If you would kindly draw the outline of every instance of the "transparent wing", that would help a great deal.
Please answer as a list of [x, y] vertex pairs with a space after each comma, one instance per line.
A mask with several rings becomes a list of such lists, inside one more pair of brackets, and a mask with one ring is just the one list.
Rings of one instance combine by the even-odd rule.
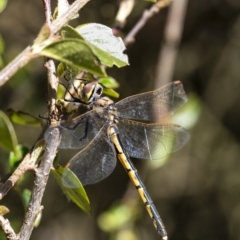
[[62, 121], [60, 126], [62, 135], [61, 142], [59, 146], [59, 148], [66, 149], [68, 148], [77, 149], [83, 148], [87, 146], [97, 134], [103, 125], [105, 121], [102, 117], [101, 119], [98, 114], [94, 111], [91, 111], [86, 113], [75, 118], [64, 121]]
[[84, 185], [93, 184], [100, 181], [105, 178], [111, 174], [116, 165], [116, 155], [115, 150], [111, 141], [106, 135], [107, 131], [104, 126], [94, 139], [87, 147], [82, 150], [71, 159], [67, 166], [75, 173], [82, 183]]
[[159, 159], [165, 156], [170, 153], [178, 150], [182, 148], [190, 138], [189, 133], [182, 127], [176, 124], [148, 124], [122, 119], [120, 119], [119, 124], [119, 132], [122, 144], [124, 148], [130, 156], [137, 158], [147, 159], [154, 160]]
[[154, 91], [149, 92], [128, 97], [116, 103], [116, 106], [118, 111], [119, 117], [147, 121], [158, 121], [165, 118], [173, 113], [176, 109], [182, 105], [187, 101], [187, 97], [180, 81], [175, 81]]

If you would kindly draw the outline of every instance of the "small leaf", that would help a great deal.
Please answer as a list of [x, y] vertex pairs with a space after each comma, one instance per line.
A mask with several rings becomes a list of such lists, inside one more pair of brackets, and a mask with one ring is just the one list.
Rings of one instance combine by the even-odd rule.
[[105, 72], [103, 68], [100, 66], [96, 60], [96, 58], [91, 49], [83, 40], [75, 39], [65, 39], [53, 43], [44, 48], [41, 52], [42, 55], [51, 58], [58, 60], [66, 64], [80, 69], [85, 70], [103, 77], [105, 76]]
[[59, 78], [63, 77], [65, 71], [65, 67], [63, 63], [59, 63], [57, 67], [57, 75]]
[[21, 145], [17, 145], [14, 152], [12, 151], [10, 152], [9, 159], [9, 163], [11, 171], [12, 172], [14, 172], [20, 163], [29, 151], [30, 150], [26, 147]]
[[70, 38], [83, 40], [84, 39], [75, 29], [68, 25], [64, 26], [61, 30], [61, 34], [63, 38]]
[[66, 90], [64, 86], [62, 85], [58, 85], [57, 92], [57, 99], [63, 99], [66, 92]]
[[124, 204], [126, 205], [120, 204], [115, 204], [107, 211], [102, 213], [98, 218], [98, 224], [101, 229], [107, 232], [110, 232], [119, 229], [128, 223], [132, 221], [133, 221], [134, 214], [130, 211], [133, 211], [133, 208], [131, 206]]
[[121, 67], [128, 65], [128, 59], [127, 55], [122, 52], [125, 50], [125, 46], [121, 38], [113, 35], [111, 28], [108, 27], [100, 24], [92, 23], [91, 24], [87, 24], [79, 26], [76, 29], [79, 34], [87, 41], [92, 45], [92, 49], [99, 59], [100, 59], [101, 63], [109, 67], [111, 67], [115, 64], [116, 66]]
[[21, 111], [17, 111], [17, 112], [11, 109], [10, 109], [8, 110], [7, 111], [8, 115], [12, 122], [16, 123], [17, 124], [24, 125], [37, 126], [41, 126], [42, 123], [40, 119], [33, 116], [27, 113]]
[[103, 91], [103, 93], [107, 95], [115, 98], [119, 98], [119, 94], [115, 91], [112, 89], [104, 88]]
[[108, 88], [117, 88], [119, 87], [119, 83], [113, 78], [111, 77], [107, 77], [105, 78], [99, 78], [98, 81], [100, 83], [105, 87]]
[[0, 147], [9, 152], [11, 151], [14, 152], [17, 145], [17, 139], [15, 131], [11, 122], [8, 117], [4, 112], [0, 111]]
[[4, 10], [7, 4], [7, 0], [0, 0], [0, 13]]
[[[0, 53], [1, 55], [4, 51], [5, 46], [4, 41], [1, 35], [0, 36]], [[1, 1], [2, 0], [0, 0], [0, 1]]]
[[57, 182], [60, 186], [65, 194], [69, 198], [79, 207], [85, 212], [89, 214], [90, 214], [90, 203], [86, 193], [81, 183], [74, 173], [70, 170], [70, 169], [59, 166], [58, 168], [54, 169], [51, 170], [52, 173]]
[[36, 162], [38, 161], [36, 160], [40, 160], [38, 159], [42, 156], [43, 152], [45, 149], [46, 144], [44, 139], [40, 139], [35, 145], [33, 150], [31, 154], [31, 161]]
[[0, 205], [0, 216], [3, 216], [9, 212], [9, 209], [6, 207], [2, 205]]
[[41, 29], [36, 39], [34, 40], [34, 44], [40, 44], [42, 43], [49, 38], [51, 34], [51, 30], [48, 24], [44, 24]]
[[22, 198], [23, 205], [25, 210], [26, 210], [31, 196], [31, 191], [28, 189], [24, 189], [21, 194]]

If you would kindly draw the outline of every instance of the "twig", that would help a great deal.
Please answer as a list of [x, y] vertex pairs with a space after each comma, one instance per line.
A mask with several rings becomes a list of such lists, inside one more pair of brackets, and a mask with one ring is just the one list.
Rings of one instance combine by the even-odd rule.
[[120, 5], [118, 11], [118, 12], [115, 19], [115, 26], [113, 28], [113, 33], [115, 36], [119, 35], [119, 30], [123, 28], [124, 27], [126, 22], [126, 18], [128, 17], [132, 10], [134, 6], [135, 2], [135, 0], [122, 0], [119, 5]]
[[48, 106], [49, 118], [51, 122], [49, 122], [49, 125], [54, 125], [56, 124], [54, 123], [59, 121], [59, 113], [57, 107], [56, 109], [57, 90], [58, 85], [59, 81], [58, 77], [56, 75], [56, 70], [55, 65], [53, 60], [49, 59], [45, 64], [46, 69], [47, 67], [48, 75]]
[[4, 218], [3, 216], [0, 216], [0, 226], [3, 231], [4, 232], [6, 237], [8, 238], [6, 239], [12, 240], [16, 240], [17, 238], [17, 237], [13, 229], [10, 224], [9, 220]]
[[[38, 56], [39, 55], [32, 52], [32, 48], [33, 47], [29, 46], [22, 52], [0, 72], [0, 86], [1, 86], [7, 81], [21, 68], [26, 65], [29, 61]], [[52, 35], [57, 33], [63, 26], [75, 16], [78, 12], [89, 0], [76, 0], [68, 9], [65, 13], [64, 13], [52, 23], [51, 28], [51, 33]]]
[[36, 180], [35, 178], [34, 186], [31, 197], [22, 227], [18, 236], [20, 240], [27, 240], [30, 238], [34, 225], [37, 216], [42, 209], [41, 204], [42, 199], [43, 195], [49, 175], [51, 166], [56, 155], [57, 149], [59, 145], [60, 141], [60, 130], [57, 128], [49, 128], [47, 132], [45, 134], [45, 140], [47, 144], [46, 147], [44, 155], [36, 175]]
[[153, 5], [149, 10], [146, 10], [144, 11], [142, 16], [133, 28], [128, 34], [125, 38], [124, 41], [125, 45], [127, 46], [135, 41], [135, 37], [136, 35], [141, 29], [148, 21], [150, 18], [160, 11], [160, 9], [161, 9], [167, 6], [171, 3], [172, 0], [161, 0]]
[[45, 15], [45, 20], [48, 25], [52, 24], [51, 23], [51, 4], [50, 6], [51, 0], [42, 0], [43, 2], [44, 9]]
[[15, 171], [5, 183], [1, 185], [0, 190], [0, 201], [15, 184], [22, 175], [27, 171], [33, 169], [35, 169], [35, 161], [31, 158], [31, 154], [29, 153], [28, 153]]
[[187, 3], [187, 0], [175, 0], [172, 4], [168, 17], [167, 24], [165, 32], [165, 43], [160, 53], [158, 62], [157, 67], [156, 79], [156, 83], [155, 87], [157, 88], [168, 83], [172, 80], [173, 72], [179, 44], [181, 37], [183, 29], [185, 15]]
[[5, 82], [9, 80], [11, 76], [15, 74], [18, 70], [26, 65], [29, 61], [35, 57], [36, 56], [32, 54], [32, 50], [30, 46], [29, 46], [25, 49], [14, 59], [3, 69], [0, 72], [0, 86], [2, 86]]

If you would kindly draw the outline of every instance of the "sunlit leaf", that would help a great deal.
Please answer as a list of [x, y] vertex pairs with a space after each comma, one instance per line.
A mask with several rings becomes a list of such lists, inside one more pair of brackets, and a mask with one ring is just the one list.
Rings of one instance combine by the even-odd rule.
[[119, 94], [115, 91], [112, 89], [104, 88], [103, 91], [103, 93], [111, 97], [118, 98], [119, 98]]
[[125, 46], [121, 38], [113, 35], [111, 28], [108, 27], [100, 24], [94, 23], [90, 23], [92, 24], [87, 24], [79, 26], [76, 29], [82, 37], [92, 45], [92, 49], [99, 59], [100, 59], [101, 63], [109, 67], [111, 67], [114, 65], [121, 67], [128, 65], [128, 59], [127, 55], [122, 52], [125, 50]]
[[15, 131], [11, 122], [8, 117], [4, 112], [0, 111], [0, 147], [9, 152], [12, 151], [14, 152], [17, 145], [17, 139]]
[[201, 103], [198, 97], [194, 94], [189, 94], [188, 97], [188, 101], [180, 108], [176, 111], [172, 117], [172, 122], [176, 123], [188, 129], [190, 129], [195, 126], [200, 116], [201, 110]]
[[15, 171], [15, 170], [26, 155], [29, 151], [30, 150], [26, 147], [21, 145], [17, 145], [15, 149], [15, 151], [11, 151], [9, 157], [9, 163], [11, 171], [11, 172]]
[[127, 223], [127, 222], [132, 221], [133, 217], [132, 208], [127, 205], [119, 204], [115, 204], [115, 205], [111, 207], [108, 211], [104, 212], [100, 215], [98, 219], [98, 223], [99, 227], [105, 231], [109, 232], [114, 230], [118, 229]]
[[11, 109], [10, 108], [7, 112], [9, 117], [11, 120], [13, 122], [17, 124], [24, 125], [37, 126], [41, 126], [41, 122], [42, 123], [40, 119], [33, 116], [29, 114], [24, 112], [18, 111], [17, 112]]
[[2, 205], [0, 205], [0, 216], [3, 216], [9, 212], [9, 209], [6, 207]]
[[70, 169], [59, 166], [57, 169], [52, 169], [51, 172], [67, 197], [69, 198], [79, 207], [85, 212], [89, 214], [90, 212], [90, 203], [86, 193], [81, 183], [74, 173], [70, 171]]
[[0, 13], [4, 10], [7, 4], [7, 0], [0, 0]]
[[66, 64], [80, 69], [85, 70], [103, 77], [105, 76], [105, 72], [104, 70], [99, 64], [96, 59], [96, 58], [91, 49], [83, 40], [75, 39], [65, 39], [53, 43], [44, 48], [41, 52], [42, 55], [51, 58], [58, 60]]
[[106, 77], [104, 78], [99, 78], [98, 81], [100, 83], [105, 87], [108, 88], [118, 88], [119, 86], [119, 84], [114, 78], [110, 77]]

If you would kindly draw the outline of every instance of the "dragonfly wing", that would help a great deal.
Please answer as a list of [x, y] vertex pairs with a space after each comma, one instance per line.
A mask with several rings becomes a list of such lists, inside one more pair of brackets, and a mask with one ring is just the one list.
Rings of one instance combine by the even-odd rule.
[[62, 136], [61, 141], [59, 148], [65, 149], [69, 148], [74, 149], [81, 149], [87, 146], [97, 134], [103, 125], [105, 121], [101, 118], [100, 118], [96, 111], [91, 111], [86, 113], [75, 118], [64, 121], [62, 121], [59, 127], [61, 128], [61, 132]]
[[93, 184], [100, 181], [105, 178], [111, 174], [116, 165], [116, 155], [115, 150], [111, 141], [106, 135], [107, 131], [105, 126], [101, 130], [93, 140], [87, 147], [82, 150], [71, 159], [67, 166], [70, 170], [74, 172], [77, 177], [79, 178], [83, 185]]
[[159, 159], [167, 155], [172, 152], [176, 151], [182, 148], [190, 138], [189, 133], [182, 127], [176, 124], [147, 124], [124, 119], [120, 119], [119, 124], [119, 132], [122, 144], [124, 148], [130, 156], [137, 158], [147, 159], [154, 160]]
[[119, 117], [132, 119], [146, 121], [158, 121], [163, 119], [172, 114], [176, 109], [182, 105], [187, 101], [187, 97], [180, 81], [175, 81], [154, 91], [149, 92], [128, 97], [120, 101], [116, 104], [118, 111]]

